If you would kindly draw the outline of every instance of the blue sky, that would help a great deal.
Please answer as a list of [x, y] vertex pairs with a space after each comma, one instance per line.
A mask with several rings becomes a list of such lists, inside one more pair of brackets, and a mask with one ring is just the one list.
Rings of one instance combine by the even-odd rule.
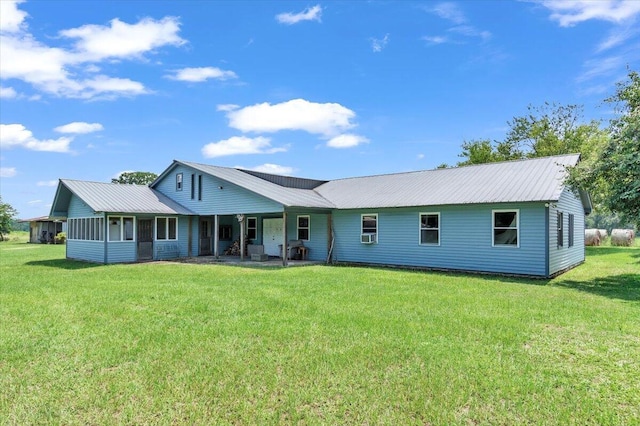
[[221, 1], [95, 1], [0, 1], [0, 194], [26, 218], [48, 214], [58, 178], [107, 181], [124, 171], [162, 171], [175, 159], [322, 179], [436, 168], [441, 163], [456, 164], [464, 139], [503, 139], [510, 118], [527, 113], [527, 106], [549, 102], [584, 105], [585, 120], [612, 118], [610, 107], [601, 103], [627, 74], [627, 66], [637, 70], [640, 59], [640, 1], [409, 1], [335, 1], [321, 2]]

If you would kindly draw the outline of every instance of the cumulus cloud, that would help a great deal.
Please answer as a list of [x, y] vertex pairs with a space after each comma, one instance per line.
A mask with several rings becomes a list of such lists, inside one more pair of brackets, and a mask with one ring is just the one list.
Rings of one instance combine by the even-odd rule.
[[1, 87], [0, 85], [0, 98], [4, 98], [7, 99], [12, 98], [16, 98], [17, 96], [17, 92], [11, 87]]
[[371, 38], [371, 44], [373, 52], [380, 52], [385, 48], [388, 43], [389, 39], [389, 34], [385, 34], [385, 36], [381, 39]]
[[45, 187], [50, 187], [57, 186], [58, 182], [58, 180], [50, 180], [48, 181], [38, 181], [36, 185], [38, 186]]
[[103, 130], [105, 128], [99, 123], [73, 122], [68, 124], [54, 128], [54, 131], [60, 133], [81, 134], [85, 134]]
[[36, 139], [30, 131], [20, 124], [0, 124], [0, 147], [3, 149], [8, 149], [16, 147], [20, 147], [35, 151], [59, 152], [63, 153], [70, 152], [69, 146], [73, 138], [69, 137], [61, 137], [57, 139], [50, 139], [42, 140]]
[[61, 31], [57, 34], [59, 38], [72, 40], [72, 47], [52, 47], [38, 40], [30, 33], [24, 20], [27, 15], [16, 7], [20, 3], [1, 0], [2, 32], [0, 36], [0, 75], [2, 79], [17, 79], [32, 85], [36, 90], [62, 97], [86, 99], [111, 99], [122, 96], [134, 96], [151, 93], [142, 83], [125, 78], [117, 78], [101, 74], [96, 62], [109, 60], [138, 59], [162, 46], [178, 46], [187, 42], [179, 37], [180, 24], [177, 18], [167, 17], [160, 20], [144, 18], [134, 24], [129, 24], [114, 18], [107, 26], [99, 25], [87, 25]]
[[566, 27], [570, 27], [582, 22], [594, 19], [607, 21], [616, 23], [620, 23], [635, 18], [640, 12], [640, 2], [636, 0], [601, 0], [597, 1], [589, 0], [576, 0], [572, 1], [560, 0], [544, 0], [540, 3], [551, 11], [550, 19], [558, 22], [560, 26]]
[[225, 114], [229, 120], [229, 126], [244, 132], [257, 132], [272, 133], [284, 130], [300, 130], [329, 137], [341, 133], [345, 130], [354, 127], [355, 112], [337, 103], [316, 103], [301, 99], [295, 99], [283, 103], [275, 104], [263, 103], [229, 111]]
[[209, 79], [227, 80], [230, 79], [237, 78], [237, 75], [232, 71], [225, 70], [215, 67], [198, 67], [196, 68], [185, 68], [174, 71], [174, 74], [168, 75], [166, 77], [174, 80], [192, 82], [203, 82]]
[[269, 154], [286, 151], [285, 147], [272, 147], [270, 138], [260, 137], [251, 138], [243, 136], [235, 136], [228, 139], [210, 143], [206, 145], [202, 148], [202, 155], [206, 158], [212, 158], [224, 156], [247, 154]]
[[283, 13], [276, 15], [276, 20], [280, 23], [284, 24], [291, 25], [304, 21], [314, 21], [321, 22], [322, 7], [319, 5], [315, 5], [315, 6], [307, 8], [303, 11], [298, 13], [293, 13], [289, 12]]
[[288, 176], [292, 175], [295, 171], [295, 169], [291, 167], [274, 164], [268, 163], [264, 163], [266, 164], [261, 165], [251, 168], [246, 168], [238, 166], [238, 168], [243, 168], [243, 169], [272, 174]]
[[17, 175], [17, 171], [15, 167], [0, 167], [0, 177], [7, 178], [15, 177]]
[[361, 144], [368, 143], [369, 141], [368, 139], [362, 136], [354, 134], [343, 134], [332, 138], [327, 142], [327, 146], [333, 148], [349, 148], [357, 146]]

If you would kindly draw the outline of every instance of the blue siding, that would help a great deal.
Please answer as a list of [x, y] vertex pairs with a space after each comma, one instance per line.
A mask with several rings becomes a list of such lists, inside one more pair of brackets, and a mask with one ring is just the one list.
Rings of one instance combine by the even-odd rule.
[[[559, 200], [555, 206], [550, 208], [549, 219], [549, 276], [558, 272], [572, 267], [582, 263], [585, 259], [585, 249], [584, 240], [585, 220], [584, 209], [579, 198], [574, 195], [570, 190], [565, 189], [561, 195]], [[557, 212], [562, 212], [564, 225], [563, 236], [563, 245], [558, 247], [557, 230]], [[574, 214], [574, 243], [573, 247], [568, 247], [569, 226], [569, 214]]]
[[[155, 186], [156, 189], [182, 205], [201, 215], [249, 213], [261, 213], [282, 212], [284, 208], [281, 204], [230, 183], [182, 165], [178, 165]], [[183, 173], [183, 188], [180, 192], [176, 190], [176, 177], [177, 173]], [[203, 186], [201, 202], [198, 200], [198, 175], [202, 175]], [[191, 174], [195, 174], [195, 182], [194, 199], [191, 199]]]
[[[545, 249], [545, 208], [543, 203], [522, 203], [516, 204], [453, 206], [367, 210], [347, 210], [334, 212], [333, 217], [335, 240], [333, 259], [340, 262], [353, 262], [420, 267], [545, 276], [546, 272]], [[518, 209], [520, 214], [519, 247], [492, 247], [492, 209]], [[440, 246], [419, 245], [419, 212], [440, 212]], [[378, 213], [378, 228], [377, 243], [368, 245], [360, 243], [361, 217], [362, 213]]]
[[287, 212], [287, 233], [289, 240], [297, 239], [297, 219], [299, 215], [305, 215], [309, 216], [310, 234], [308, 241], [304, 241], [304, 245], [308, 248], [308, 260], [321, 261], [326, 261], [328, 253], [328, 214], [309, 213], [301, 212]]
[[107, 263], [118, 263], [135, 262], [137, 259], [137, 245], [135, 241], [109, 241], [107, 245]]
[[[104, 263], [105, 247], [104, 241], [67, 240], [66, 247], [66, 258], [73, 259], [100, 263]], [[72, 194], [69, 203], [67, 214], [68, 219], [77, 218], [104, 217], [103, 213], [96, 213], [79, 198]]]

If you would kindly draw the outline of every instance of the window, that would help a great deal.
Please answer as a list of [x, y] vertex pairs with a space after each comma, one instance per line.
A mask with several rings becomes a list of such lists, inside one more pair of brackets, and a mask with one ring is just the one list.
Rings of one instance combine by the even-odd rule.
[[134, 233], [135, 229], [133, 217], [109, 216], [108, 219], [109, 226], [108, 231], [108, 241], [134, 241]]
[[232, 226], [230, 225], [220, 225], [219, 228], [219, 240], [226, 241], [230, 241], [232, 238]]
[[191, 174], [191, 186], [190, 191], [191, 189], [191, 199], [193, 200], [195, 197], [195, 174]]
[[574, 233], [575, 221], [574, 214], [569, 214], [568, 221], [568, 246], [570, 247], [574, 246]]
[[177, 218], [173, 217], [156, 217], [156, 240], [177, 240]]
[[183, 185], [183, 175], [182, 173], [178, 173], [177, 175], [176, 173], [176, 191], [182, 191]]
[[202, 179], [202, 175], [198, 175], [198, 200], [201, 201], [202, 199], [202, 195], [203, 189], [202, 184], [203, 180]]
[[439, 231], [440, 213], [420, 213], [420, 244], [433, 245], [439, 245]]
[[104, 223], [104, 218], [74, 218], [72, 219], [68, 219], [68, 239], [71, 240], [96, 241], [103, 241], [104, 239], [103, 233]]
[[519, 247], [519, 210], [493, 210], [493, 246], [504, 246]]
[[557, 212], [557, 244], [558, 248], [563, 246], [563, 213], [561, 212]]
[[251, 240], [253, 240], [257, 239], [257, 218], [253, 217], [249, 217], [248, 219], [247, 217], [247, 238]]
[[361, 217], [361, 243], [373, 243], [377, 242], [377, 234], [378, 230], [377, 228], [378, 214], [362, 214]]
[[306, 215], [302, 216], [297, 216], [297, 240], [309, 240], [310, 232], [310, 216]]

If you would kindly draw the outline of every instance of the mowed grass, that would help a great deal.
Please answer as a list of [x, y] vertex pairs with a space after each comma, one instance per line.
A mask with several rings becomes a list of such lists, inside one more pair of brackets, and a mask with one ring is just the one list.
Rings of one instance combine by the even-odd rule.
[[638, 424], [640, 417], [640, 248], [589, 248], [587, 263], [551, 281], [489, 276], [321, 266], [269, 269], [169, 263], [100, 266], [64, 260], [64, 247], [9, 242], [0, 244], [0, 424], [364, 424], [415, 425], [538, 424], [613, 425]]

